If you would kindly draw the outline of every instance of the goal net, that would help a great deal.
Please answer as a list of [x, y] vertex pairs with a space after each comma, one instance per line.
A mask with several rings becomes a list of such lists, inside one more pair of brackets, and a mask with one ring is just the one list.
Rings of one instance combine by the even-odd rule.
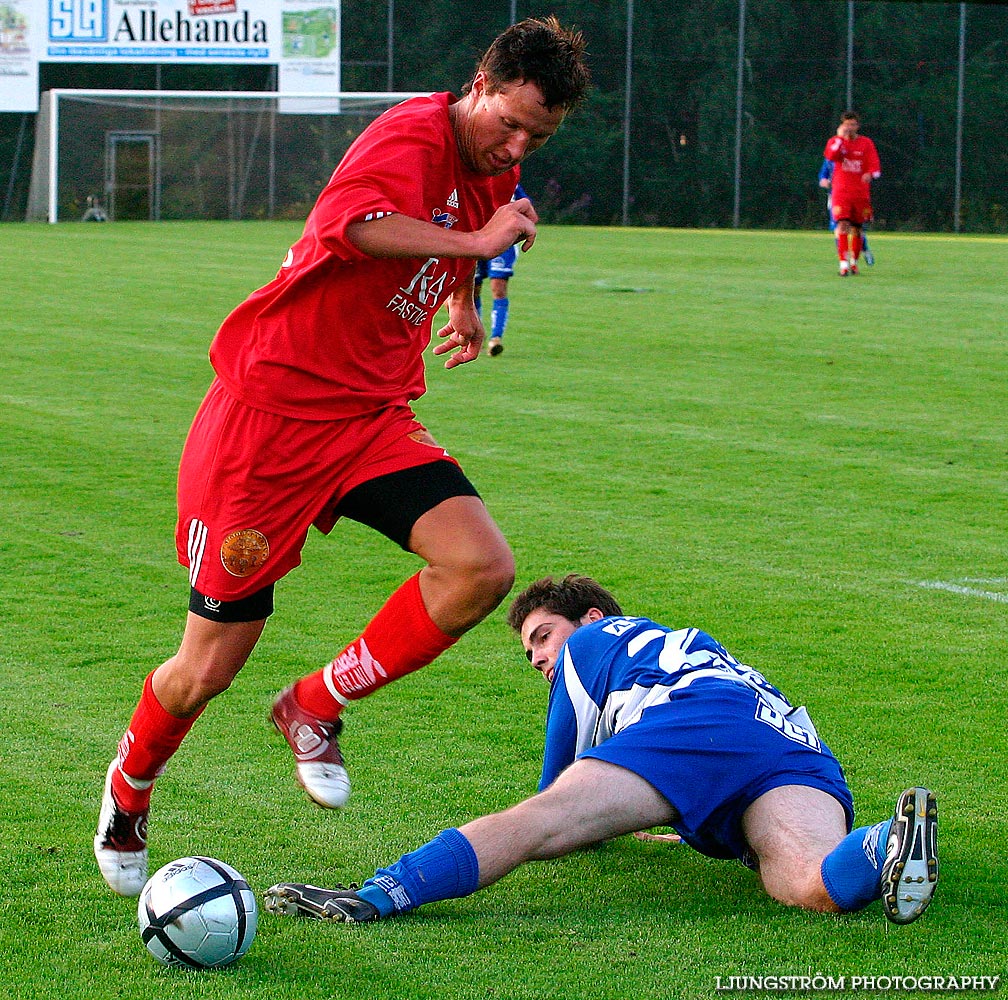
[[368, 123], [389, 107], [416, 94], [387, 92], [317, 95], [257, 92], [129, 91], [53, 89], [42, 94], [36, 128], [36, 142], [27, 211], [27, 220], [67, 221], [90, 218], [163, 220], [301, 218], [306, 215], [347, 148]]

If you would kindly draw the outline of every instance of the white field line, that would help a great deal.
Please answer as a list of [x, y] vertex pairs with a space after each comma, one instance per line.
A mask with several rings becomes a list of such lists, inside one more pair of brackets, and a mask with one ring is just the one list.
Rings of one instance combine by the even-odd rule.
[[[916, 585], [923, 588], [944, 591], [964, 596], [977, 597], [997, 602], [1008, 603], [1008, 578], [965, 578], [959, 582], [945, 581], [918, 581]], [[1006, 587], [1005, 591], [983, 589], [977, 586], [969, 586], [969, 584], [978, 584], [986, 586], [998, 585]]]

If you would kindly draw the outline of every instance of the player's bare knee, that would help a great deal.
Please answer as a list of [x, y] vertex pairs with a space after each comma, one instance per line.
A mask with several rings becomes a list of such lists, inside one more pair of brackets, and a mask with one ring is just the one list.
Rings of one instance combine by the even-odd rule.
[[230, 664], [209, 663], [196, 674], [196, 688], [205, 700], [209, 700], [227, 690], [236, 676], [236, 672]]
[[467, 603], [485, 615], [498, 606], [512, 588], [515, 577], [515, 561], [510, 548], [505, 545], [499, 545], [479, 553], [452, 568], [459, 587], [467, 593]]
[[166, 711], [179, 718], [191, 717], [211, 700], [230, 686], [240, 667], [231, 660], [222, 661], [211, 654], [195, 662], [180, 656], [173, 657], [160, 668], [157, 686], [159, 700]]
[[234, 678], [233, 673], [214, 670], [212, 666], [198, 671], [190, 679], [190, 685], [187, 691], [177, 694], [172, 713], [182, 718], [189, 717], [197, 712], [216, 696], [226, 691]]
[[783, 904], [816, 912], [838, 912], [838, 908], [826, 892], [820, 872], [821, 859], [807, 859], [800, 862], [792, 862], [788, 867], [776, 867], [770, 870], [761, 870], [761, 876], [766, 890], [769, 895]]
[[505, 545], [497, 548], [481, 571], [481, 588], [487, 595], [488, 599], [493, 601], [493, 608], [498, 605], [510, 591], [514, 583], [516, 570], [514, 557], [509, 547]]

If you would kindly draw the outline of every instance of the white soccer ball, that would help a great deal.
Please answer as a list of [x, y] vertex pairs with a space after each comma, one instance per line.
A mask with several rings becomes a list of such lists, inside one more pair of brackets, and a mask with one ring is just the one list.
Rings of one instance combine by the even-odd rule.
[[230, 964], [246, 953], [256, 935], [258, 911], [255, 895], [239, 872], [221, 861], [205, 857], [184, 857], [166, 865], [153, 874], [142, 889], [138, 903], [138, 921], [143, 941], [154, 958], [165, 965], [193, 968], [215, 968]]

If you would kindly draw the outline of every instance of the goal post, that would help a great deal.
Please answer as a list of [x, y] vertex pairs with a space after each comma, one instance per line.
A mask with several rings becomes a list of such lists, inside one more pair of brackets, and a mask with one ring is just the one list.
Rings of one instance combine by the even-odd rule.
[[388, 108], [418, 93], [410, 92], [342, 92], [329, 95], [270, 92], [52, 89], [42, 94], [36, 125], [36, 142], [26, 216], [28, 221], [63, 221], [97, 217], [150, 220], [304, 218], [347, 148], [367, 124]]

